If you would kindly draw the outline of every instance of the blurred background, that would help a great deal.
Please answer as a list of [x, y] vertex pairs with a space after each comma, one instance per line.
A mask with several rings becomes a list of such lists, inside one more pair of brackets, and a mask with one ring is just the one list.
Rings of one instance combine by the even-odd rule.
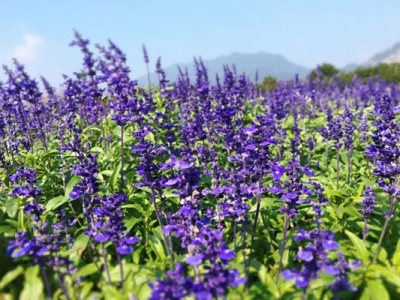
[[[146, 45], [150, 58], [151, 72], [158, 57], [162, 56], [162, 64], [169, 80], [175, 80], [178, 73], [177, 64], [194, 75], [193, 58], [201, 56], [212, 78], [221, 71], [224, 64], [235, 65], [239, 73], [244, 72], [253, 80], [257, 69], [260, 83], [267, 76], [279, 80], [292, 79], [295, 73], [305, 78], [318, 64], [329, 63], [325, 73], [350, 72], [359, 67], [373, 67], [383, 63], [400, 63], [400, 0], [340, 0], [332, 1], [310, 0], [301, 1], [295, 0], [276, 1], [268, 0], [241, 1], [237, 0], [169, 1], [118, 0], [114, 1], [95, 0], [44, 1], [16, 0], [12, 1], [2, 0], [0, 14], [0, 65], [12, 65], [12, 58], [17, 58], [33, 77], [44, 76], [56, 87], [62, 82], [62, 74], [69, 75], [80, 69], [81, 55], [78, 49], [69, 47], [75, 29], [91, 42], [92, 50], [96, 53], [95, 44], [106, 45], [109, 38], [127, 54], [132, 77], [138, 79], [140, 84], [147, 84], [146, 66], [143, 61], [142, 44]], [[5, 80], [5, 75], [1, 72], [0, 80]]]

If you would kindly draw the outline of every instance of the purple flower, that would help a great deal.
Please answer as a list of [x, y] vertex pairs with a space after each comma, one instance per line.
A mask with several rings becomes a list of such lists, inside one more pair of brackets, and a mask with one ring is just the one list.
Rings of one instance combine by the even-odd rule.
[[186, 262], [187, 263], [190, 265], [195, 266], [197, 266], [201, 264], [203, 260], [203, 256], [201, 255], [191, 255], [187, 257]]

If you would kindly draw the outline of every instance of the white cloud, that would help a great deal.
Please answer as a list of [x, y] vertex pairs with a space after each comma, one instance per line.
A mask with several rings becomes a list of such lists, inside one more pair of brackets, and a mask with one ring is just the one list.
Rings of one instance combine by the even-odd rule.
[[41, 49], [43, 42], [42, 38], [41, 37], [37, 35], [26, 34], [22, 36], [24, 43], [16, 46], [13, 52], [12, 57], [15, 58], [20, 61], [23, 62], [33, 61], [37, 56]]

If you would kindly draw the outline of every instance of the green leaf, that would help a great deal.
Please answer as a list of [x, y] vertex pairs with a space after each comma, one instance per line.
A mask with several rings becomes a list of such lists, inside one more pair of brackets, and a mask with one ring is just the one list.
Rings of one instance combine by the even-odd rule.
[[135, 224], [139, 223], [143, 220], [136, 218], [131, 218], [125, 222], [126, 232], [129, 232]]
[[388, 268], [380, 265], [373, 265], [369, 267], [369, 270], [372, 270], [377, 272], [382, 276], [386, 278], [387, 280], [391, 282], [397, 286], [400, 286], [400, 276]]
[[69, 195], [73, 189], [73, 188], [77, 183], [81, 181], [81, 179], [82, 178], [78, 177], [75, 176], [71, 178], [66, 187], [65, 194], [66, 197], [69, 197]]
[[57, 150], [49, 150], [51, 151], [47, 151], [41, 158], [42, 161], [47, 161], [48, 159], [48, 158], [60, 156], [60, 152]]
[[4, 226], [0, 226], [0, 233], [3, 233], [14, 234], [16, 230], [17, 229], [11, 226], [5, 225]]
[[115, 169], [114, 170], [110, 178], [109, 187], [110, 185], [111, 190], [115, 191], [117, 188], [117, 181], [120, 174], [121, 168], [121, 162], [119, 162], [119, 163]]
[[[275, 198], [262, 198], [260, 204], [260, 210], [262, 210], [264, 208], [269, 208], [274, 206], [275, 204]], [[253, 206], [249, 211], [250, 213], [255, 212], [256, 212], [257, 207], [257, 203], [253, 205]]]
[[86, 248], [89, 242], [89, 237], [83, 233], [81, 233], [76, 240], [73, 246], [71, 251], [70, 258], [72, 260], [78, 260], [83, 252]]
[[18, 210], [18, 199], [16, 198], [8, 198], [6, 202], [6, 211], [8, 215], [12, 218], [15, 218], [16, 214]]
[[380, 280], [367, 280], [367, 288], [369, 292], [370, 299], [373, 300], [390, 300], [390, 297], [388, 292], [385, 287]]
[[150, 246], [158, 258], [165, 262], [166, 259], [166, 255], [163, 244], [162, 240], [158, 239], [156, 236], [152, 235], [150, 235], [149, 238], [149, 242]]
[[25, 281], [23, 289], [20, 295], [20, 300], [36, 300], [40, 299], [43, 294], [43, 285], [42, 281], [38, 275], [39, 271], [39, 266], [34, 266], [36, 267], [31, 267], [26, 271], [25, 276]]
[[47, 211], [51, 211], [57, 208], [67, 202], [68, 202], [69, 198], [68, 196], [59, 196], [54, 198], [50, 200], [49, 200], [45, 206]]
[[90, 131], [93, 131], [102, 132], [102, 127], [99, 125], [93, 125], [86, 127], [83, 131], [82, 133], [84, 134]]
[[124, 300], [126, 299], [118, 290], [117, 288], [107, 285], [103, 287], [104, 295], [106, 300], [110, 299], [111, 300], [120, 300], [118, 299]]
[[80, 285], [80, 299], [90, 299], [87, 297], [91, 290], [93, 286], [93, 283], [91, 282], [82, 282]]
[[361, 239], [359, 239], [356, 235], [349, 231], [345, 230], [346, 235], [350, 238], [354, 245], [356, 249], [358, 256], [362, 261], [365, 266], [368, 265], [369, 261], [369, 255], [367, 250], [364, 244]]
[[392, 262], [393, 266], [399, 274], [400, 272], [400, 239], [397, 243], [396, 250], [394, 254], [393, 253]]
[[345, 213], [352, 217], [359, 218], [363, 217], [362, 216], [354, 206], [348, 206], [344, 207], [338, 207], [337, 210], [343, 213]]
[[23, 273], [24, 269], [23, 270], [22, 266], [18, 266], [18, 267], [8, 272], [1, 278], [0, 285], [0, 290], [1, 290]]
[[112, 170], [103, 170], [105, 171], [101, 171], [100, 174], [104, 175], [109, 177], [112, 176], [113, 172]]
[[104, 150], [100, 147], [93, 147], [92, 149], [91, 147], [91, 152], [93, 153], [104, 154]]
[[77, 273], [78, 276], [82, 276], [85, 277], [95, 273], [98, 272], [98, 269], [95, 263], [91, 263], [79, 269], [79, 271]]
[[147, 284], [149, 283], [145, 283], [138, 285], [136, 289], [135, 290], [135, 295], [137, 298], [138, 299], [147, 299], [149, 298], [151, 294], [151, 290], [149, 285]]
[[121, 138], [121, 126], [116, 126], [113, 130], [112, 132], [114, 136], [116, 136], [120, 138]]

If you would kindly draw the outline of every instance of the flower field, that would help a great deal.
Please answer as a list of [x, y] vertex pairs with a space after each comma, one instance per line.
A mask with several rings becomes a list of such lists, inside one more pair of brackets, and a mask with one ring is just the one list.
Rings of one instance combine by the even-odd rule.
[[[125, 54], [111, 41], [105, 47], [91, 44], [76, 32], [71, 51], [82, 51], [82, 68], [72, 76], [64, 76], [62, 92], [58, 93], [45, 78], [32, 79], [19, 62], [3, 68], [8, 78], [0, 86], [0, 299], [151, 299], [155, 300], [170, 299], [400, 299], [400, 232], [398, 204], [400, 193], [400, 138], [399, 115], [400, 86], [377, 79], [362, 82], [356, 78], [348, 85], [335, 79], [327, 84], [319, 74], [314, 78], [280, 82], [273, 91], [261, 93], [248, 74], [238, 74], [233, 66], [225, 66], [223, 75], [214, 82], [201, 60], [196, 60], [197, 80], [191, 83], [184, 69], [179, 78], [166, 78], [159, 58], [155, 67], [160, 80], [142, 88], [130, 77]], [[149, 58], [144, 47], [144, 63], [149, 66]]]

